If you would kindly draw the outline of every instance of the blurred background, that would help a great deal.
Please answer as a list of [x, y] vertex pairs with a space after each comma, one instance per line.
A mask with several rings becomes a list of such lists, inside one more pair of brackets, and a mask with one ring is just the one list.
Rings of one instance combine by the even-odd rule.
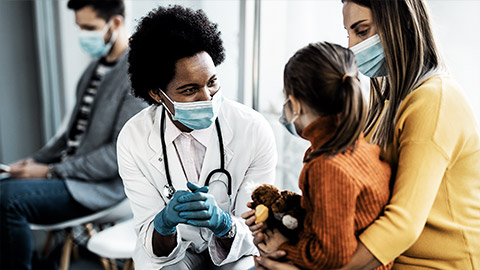
[[[279, 187], [298, 191], [297, 181], [307, 143], [288, 134], [278, 121], [284, 100], [282, 92], [284, 64], [295, 51], [311, 42], [326, 41], [347, 45], [347, 34], [343, 26], [341, 0], [198, 0], [182, 1], [126, 0], [126, 26], [133, 32], [139, 19], [149, 11], [159, 5], [178, 4], [204, 10], [210, 19], [218, 23], [226, 48], [227, 60], [217, 68], [225, 96], [250, 106], [259, 111], [267, 118], [275, 132], [279, 156], [277, 183]], [[38, 0], [34, 1], [0, 0], [0, 136], [0, 163], [9, 163], [29, 155], [46, 143], [62, 125], [72, 109], [76, 84], [82, 72], [91, 59], [79, 47], [77, 35], [79, 31], [74, 22], [74, 12], [67, 9], [67, 0]], [[480, 23], [480, 1], [470, 0], [427, 0], [433, 19], [434, 28], [440, 49], [443, 53], [451, 74], [459, 82], [470, 101], [478, 120], [480, 117], [480, 49], [480, 37], [476, 28]]]

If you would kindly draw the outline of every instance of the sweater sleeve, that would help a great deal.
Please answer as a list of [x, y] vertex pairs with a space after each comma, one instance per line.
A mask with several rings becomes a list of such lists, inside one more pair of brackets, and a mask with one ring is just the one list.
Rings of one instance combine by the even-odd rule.
[[350, 259], [355, 251], [357, 246], [357, 242], [355, 234], [355, 222], [354, 222], [356, 199], [358, 195], [358, 188], [355, 187], [349, 176], [344, 173], [341, 169], [331, 163], [325, 162], [316, 162], [311, 164], [307, 171], [307, 188], [303, 191], [304, 195], [301, 200], [307, 200], [302, 205], [311, 205], [312, 209], [305, 207], [307, 211], [307, 216], [305, 220], [304, 229], [299, 238], [301, 238], [296, 245], [283, 244], [280, 249], [287, 251], [287, 259], [291, 261], [302, 268], [313, 269], [330, 269], [339, 268], [347, 263]]
[[433, 85], [416, 90], [406, 98], [398, 113], [399, 116], [396, 125], [394, 145], [387, 154], [395, 157], [397, 165], [397, 172], [390, 202], [387, 206], [383, 215], [363, 232], [359, 238], [376, 258], [384, 264], [388, 263], [404, 252], [415, 243], [421, 234], [426, 224], [448, 166], [452, 155], [460, 143], [461, 132], [465, 129], [465, 125], [462, 107], [467, 106], [459, 96], [448, 96], [442, 88], [441, 81]]

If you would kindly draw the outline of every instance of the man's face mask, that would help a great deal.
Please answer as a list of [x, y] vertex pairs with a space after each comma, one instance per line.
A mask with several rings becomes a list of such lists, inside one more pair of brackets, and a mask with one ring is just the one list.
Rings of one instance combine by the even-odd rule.
[[223, 97], [220, 89], [213, 95], [212, 99], [207, 101], [185, 102], [177, 102], [173, 101], [161, 90], [160, 90], [169, 102], [173, 104], [174, 110], [174, 114], [169, 110], [167, 106], [164, 106], [169, 113], [172, 117], [172, 119], [181, 123], [185, 126], [193, 130], [205, 129], [211, 126], [218, 116], [221, 105], [223, 101]]
[[110, 24], [107, 24], [102, 30], [92, 31], [82, 30], [79, 35], [79, 41], [81, 46], [85, 52], [94, 57], [98, 57], [105, 56], [109, 52], [116, 40], [117, 36], [117, 31], [113, 32], [109, 41], [106, 45], [104, 39], [105, 34], [108, 30], [110, 28]]
[[363, 74], [371, 78], [379, 77], [388, 75], [383, 48], [380, 42], [378, 34], [377, 34], [369, 38], [350, 48], [355, 55], [359, 70]]

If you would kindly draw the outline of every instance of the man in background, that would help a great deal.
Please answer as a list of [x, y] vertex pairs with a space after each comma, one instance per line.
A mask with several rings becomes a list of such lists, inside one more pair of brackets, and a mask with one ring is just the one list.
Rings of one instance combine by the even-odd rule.
[[145, 106], [142, 102], [130, 95], [130, 84], [127, 71], [128, 36], [124, 24], [125, 9], [123, 0], [70, 0], [67, 6], [75, 12], [75, 22], [80, 28], [79, 39], [81, 47], [94, 58], [81, 77], [77, 87], [76, 105], [66, 130], [29, 158], [10, 164], [11, 179], [0, 181], [0, 269], [31, 269], [33, 242], [28, 223], [45, 224], [56, 223], [90, 214], [116, 204], [125, 198], [124, 189], [118, 173], [116, 157], [116, 142], [118, 133], [128, 119]]

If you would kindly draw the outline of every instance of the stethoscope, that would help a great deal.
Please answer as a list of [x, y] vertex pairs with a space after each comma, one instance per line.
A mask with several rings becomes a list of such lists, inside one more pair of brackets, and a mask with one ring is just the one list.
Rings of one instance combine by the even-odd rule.
[[[231, 202], [231, 193], [232, 195], [231, 187], [231, 183], [232, 179], [230, 174], [225, 168], [225, 163], [224, 150], [223, 139], [218, 118], [215, 121], [220, 150], [220, 168], [211, 171], [208, 175], [205, 182], [205, 186], [209, 186], [211, 178], [215, 174], [219, 173], [224, 174], [227, 178], [227, 193], [229, 200], [228, 212], [230, 212]], [[168, 158], [165, 141], [165, 107], [162, 111], [160, 133], [161, 137], [162, 149], [163, 154], [165, 171], [166, 175], [167, 183], [164, 187], [164, 196], [170, 200], [173, 196], [176, 191], [173, 185], [169, 171]]]

